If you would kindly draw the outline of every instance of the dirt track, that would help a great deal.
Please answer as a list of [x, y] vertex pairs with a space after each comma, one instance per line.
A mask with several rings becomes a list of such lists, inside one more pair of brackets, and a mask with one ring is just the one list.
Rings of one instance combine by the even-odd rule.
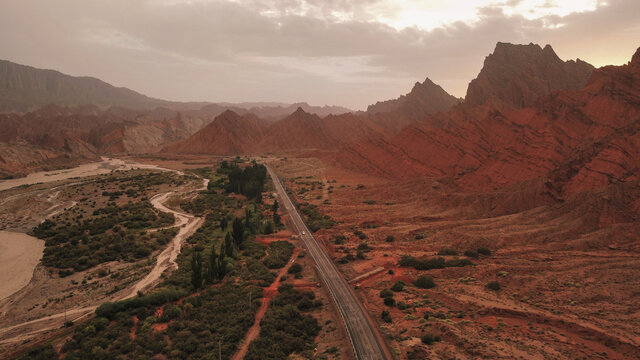
[[[163, 203], [173, 192], [157, 194], [150, 201], [159, 211], [168, 212], [174, 214], [176, 220], [174, 226], [179, 227], [178, 233], [163, 252], [158, 255], [154, 268], [142, 279], [136, 283], [128, 294], [121, 299], [130, 298], [137, 295], [138, 291], [148, 290], [152, 286], [156, 284], [165, 270], [177, 267], [175, 261], [185, 239], [193, 233], [201, 224], [203, 219], [167, 208]], [[76, 321], [91, 314], [99, 304], [86, 307], [70, 309], [65, 312], [43, 317], [0, 329], [0, 345], [20, 342], [31, 338], [46, 331], [60, 328], [66, 320]], [[204, 179], [203, 187], [197, 190], [206, 189], [209, 180]]]
[[[173, 210], [163, 205], [163, 203], [173, 192], [158, 194], [151, 199], [152, 205], [160, 211], [171, 213], [175, 216], [176, 221], [174, 226], [179, 227], [179, 231], [163, 252], [158, 255], [155, 266], [143, 279], [136, 283], [129, 294], [124, 298], [130, 298], [136, 296], [138, 292], [146, 290], [155, 284], [166, 270], [170, 268], [177, 269], [177, 265], [175, 260], [180, 252], [183, 242], [197, 230], [203, 222], [204, 218], [195, 217], [191, 215]], [[204, 186], [205, 190], [209, 180], [205, 179]]]

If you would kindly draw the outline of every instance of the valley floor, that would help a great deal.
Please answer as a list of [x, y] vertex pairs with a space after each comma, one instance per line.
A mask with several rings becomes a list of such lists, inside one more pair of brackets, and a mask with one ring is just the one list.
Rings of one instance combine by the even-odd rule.
[[[574, 359], [587, 358], [634, 359], [640, 357], [640, 305], [634, 300], [640, 293], [640, 240], [638, 223], [617, 223], [596, 227], [589, 223], [583, 209], [565, 204], [541, 206], [518, 212], [482, 216], [477, 195], [460, 193], [433, 179], [396, 181], [359, 175], [329, 166], [318, 159], [276, 159], [272, 163], [300, 203], [316, 205], [321, 213], [334, 220], [336, 225], [315, 232], [357, 291], [372, 317], [377, 320], [391, 348], [399, 358], [421, 359], [426, 358], [540, 358]], [[470, 259], [472, 266], [425, 270], [398, 265], [405, 255], [419, 258]], [[380, 292], [399, 282], [404, 283], [404, 289], [393, 293], [394, 306], [384, 305]], [[433, 277], [436, 287], [427, 291], [412, 284], [421, 275]], [[497, 292], [486, 287], [489, 282], [498, 282], [501, 288]], [[421, 340], [426, 334], [440, 339], [430, 344]], [[476, 248], [490, 248], [491, 256], [478, 254]], [[392, 321], [388, 323], [380, 319], [383, 311], [389, 312]], [[442, 249], [452, 249], [458, 255], [442, 255]]]

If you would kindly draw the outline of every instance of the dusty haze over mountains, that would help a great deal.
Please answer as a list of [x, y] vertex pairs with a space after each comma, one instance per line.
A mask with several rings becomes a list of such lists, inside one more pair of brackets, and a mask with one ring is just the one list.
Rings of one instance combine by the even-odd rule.
[[480, 0], [476, 1], [308, 0], [58, 0], [1, 1], [0, 6], [0, 274], [8, 274], [0, 285], [0, 358], [24, 360], [75, 359], [392, 360], [461, 359], [640, 359], [640, 79], [640, 3], [636, 0]]
[[484, 57], [491, 52], [496, 42], [552, 44], [562, 59], [582, 59], [596, 66], [624, 63], [632, 56], [639, 35], [640, 2], [633, 0], [611, 0], [545, 1], [541, 0], [501, 1], [492, 0], [447, 2], [370, 0], [360, 1], [197, 0], [87, 1], [10, 0], [0, 2], [0, 58], [22, 64], [59, 71], [76, 76], [94, 76], [116, 86], [124, 86], [152, 97], [176, 101], [277, 101], [291, 103], [305, 101], [314, 104], [340, 105], [357, 110], [365, 110], [367, 105], [409, 92], [416, 80], [428, 77], [455, 97], [464, 97], [468, 83], [478, 73]]

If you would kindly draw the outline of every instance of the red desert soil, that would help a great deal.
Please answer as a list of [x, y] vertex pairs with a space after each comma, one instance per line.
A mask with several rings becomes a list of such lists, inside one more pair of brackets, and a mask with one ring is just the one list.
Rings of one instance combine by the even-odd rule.
[[[517, 211], [500, 208], [502, 193], [476, 193], [462, 192], [436, 179], [394, 181], [355, 173], [325, 165], [312, 168], [306, 165], [313, 159], [290, 159], [274, 162], [278, 172], [287, 179], [311, 176], [307, 181], [320, 181], [324, 176], [332, 187], [327, 202], [315, 199], [325, 191], [321, 187], [298, 196], [301, 200], [313, 203], [339, 223], [331, 229], [315, 233], [337, 262], [348, 248], [353, 254], [360, 243], [365, 242], [374, 248], [364, 258], [340, 266], [348, 281], [369, 272], [374, 273], [352, 283], [372, 317], [378, 321], [383, 333], [389, 335], [389, 346], [404, 358], [559, 358], [563, 359], [590, 358], [636, 359], [640, 354], [640, 305], [634, 300], [640, 293], [640, 264], [637, 260], [640, 228], [637, 222], [611, 217], [612, 209], [597, 202], [589, 195], [559, 203], [544, 204]], [[441, 248], [454, 248], [460, 253], [486, 245], [494, 254], [472, 260], [473, 266], [422, 271], [397, 265], [401, 255], [434, 257]], [[396, 301], [410, 304], [406, 310], [384, 306], [378, 293], [398, 281], [408, 284], [403, 292], [394, 293]], [[410, 285], [420, 275], [432, 276], [438, 286], [425, 291]], [[420, 337], [425, 334], [439, 335], [442, 340], [430, 346], [421, 344]], [[502, 284], [502, 290], [495, 292], [486, 288], [487, 282], [495, 280]], [[332, 240], [334, 234], [344, 234], [348, 240], [342, 245], [335, 245]], [[380, 320], [381, 310], [388, 310], [394, 320], [389, 324]], [[288, 180], [287, 185], [296, 193], [304, 186]], [[356, 228], [366, 234], [367, 240], [361, 240], [352, 233]], [[487, 214], [491, 202], [497, 204], [494, 215]], [[385, 242], [387, 235], [394, 235], [395, 242]], [[370, 206], [364, 200], [375, 200]], [[609, 195], [609, 203], [616, 198]]]

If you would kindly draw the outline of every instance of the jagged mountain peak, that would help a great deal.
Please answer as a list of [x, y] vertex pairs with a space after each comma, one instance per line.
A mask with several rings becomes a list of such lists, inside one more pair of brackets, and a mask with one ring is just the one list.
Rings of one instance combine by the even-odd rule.
[[422, 83], [416, 82], [409, 93], [396, 99], [384, 101], [380, 101], [375, 104], [368, 106], [367, 113], [373, 114], [380, 113], [392, 113], [397, 112], [409, 117], [414, 120], [421, 120], [424, 116], [433, 114], [437, 112], [445, 112], [461, 100], [449, 94], [440, 86], [436, 84], [427, 77]]
[[578, 90], [584, 87], [594, 69], [592, 65], [578, 59], [574, 61], [564, 61], [560, 59], [551, 46], [547, 45], [543, 48], [536, 44], [531, 43], [526, 45], [498, 42], [492, 54], [488, 55], [485, 59], [483, 67], [478, 76], [470, 82], [465, 99], [465, 104], [469, 107], [481, 105], [485, 105], [497, 108], [521, 108], [529, 106], [538, 98], [558, 90]]

